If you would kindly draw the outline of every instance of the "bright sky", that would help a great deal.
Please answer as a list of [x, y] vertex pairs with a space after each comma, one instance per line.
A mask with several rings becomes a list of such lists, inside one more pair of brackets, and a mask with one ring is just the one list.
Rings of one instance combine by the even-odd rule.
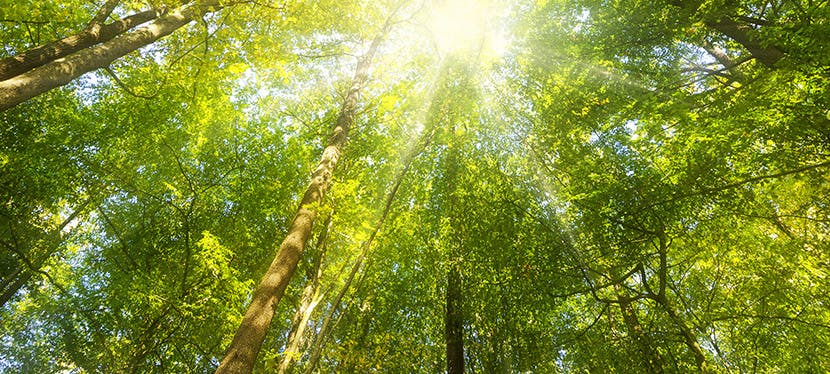
[[447, 0], [440, 2], [436, 2], [431, 9], [427, 26], [438, 48], [441, 53], [458, 52], [462, 50], [475, 51], [481, 50], [481, 55], [499, 57], [503, 55], [508, 45], [504, 29], [501, 24], [502, 13], [507, 7], [497, 6], [485, 0]]

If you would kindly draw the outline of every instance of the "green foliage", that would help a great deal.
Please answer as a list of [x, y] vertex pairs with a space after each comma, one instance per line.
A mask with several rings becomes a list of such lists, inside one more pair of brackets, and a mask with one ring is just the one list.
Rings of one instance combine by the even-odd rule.
[[[830, 320], [827, 273], [830, 242], [830, 104], [828, 7], [822, 2], [548, 0], [481, 5], [506, 9], [502, 20], [511, 44], [503, 56], [489, 58], [472, 46], [448, 53], [438, 50], [427, 25], [433, 4], [346, 2], [243, 2], [229, 6], [68, 85], [0, 113], [0, 295], [0, 372], [203, 372], [215, 369], [239, 324], [253, 287], [272, 259], [336, 120], [355, 64], [392, 10], [399, 9], [362, 92], [352, 133], [317, 217], [333, 216], [327, 236], [318, 221], [308, 247], [320, 239], [327, 249], [320, 286], [321, 301], [312, 313], [295, 371], [342, 372], [442, 372], [446, 367], [444, 321], [448, 272], [457, 272], [462, 280], [465, 359], [470, 372], [652, 372], [691, 372], [819, 372], [830, 365]], [[63, 0], [58, 2], [0, 1], [0, 34], [4, 35], [4, 57], [84, 28], [101, 3]], [[281, 357], [316, 248], [308, 250], [279, 305], [256, 369], [269, 372]], [[340, 306], [333, 303], [374, 229], [380, 229]], [[112, 18], [156, 6], [180, 3], [122, 1]], [[403, 175], [383, 225], [379, 223], [398, 175]], [[314, 337], [328, 317], [334, 326], [328, 336]], [[311, 346], [322, 343], [322, 360], [311, 363]]]

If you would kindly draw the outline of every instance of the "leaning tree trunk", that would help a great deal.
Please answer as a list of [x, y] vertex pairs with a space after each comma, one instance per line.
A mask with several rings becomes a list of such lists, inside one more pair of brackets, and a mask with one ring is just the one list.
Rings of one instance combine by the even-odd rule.
[[69, 55], [46, 64], [40, 67], [0, 82], [0, 111], [5, 110], [33, 97], [53, 89], [67, 84], [76, 78], [88, 72], [105, 67], [117, 59], [127, 54], [152, 43], [211, 11], [217, 10], [222, 7], [219, 0], [208, 0], [186, 5], [172, 11], [149, 24], [119, 36], [111, 40]]
[[[718, 19], [705, 19], [703, 23], [709, 28], [716, 31], [722, 35], [727, 37], [741, 45], [749, 51], [751, 56], [768, 67], [773, 67], [774, 64], [784, 57], [785, 53], [779, 46], [771, 45], [766, 45], [759, 40], [757, 31], [748, 25], [739, 23], [732, 17], [728, 15], [724, 15]], [[696, 11], [704, 1], [696, 0], [668, 0], [671, 4], [687, 11]]]
[[694, 332], [690, 328], [677, 312], [672, 302], [664, 295], [657, 295], [655, 300], [665, 311], [680, 330], [685, 343], [694, 356], [698, 368], [701, 373], [709, 373], [705, 355], [695, 336]]
[[135, 27], [164, 15], [165, 9], [152, 9], [137, 13], [105, 25], [93, 24], [74, 34], [46, 44], [23, 51], [13, 56], [7, 57], [0, 60], [0, 81], [6, 80], [53, 61], [97, 44], [109, 41]]
[[276, 256], [254, 292], [251, 303], [246, 312], [241, 324], [216, 373], [251, 373], [277, 305], [282, 297], [292, 275], [295, 271], [305, 245], [312, 229], [317, 207], [330, 184], [334, 168], [340, 157], [342, 148], [345, 144], [354, 119], [360, 91], [368, 79], [368, 71], [373, 57], [379, 45], [391, 26], [388, 20], [381, 32], [373, 41], [366, 54], [359, 60], [353, 80], [318, 166], [315, 170], [286, 236], [282, 243]]
[[312, 345], [310, 356], [304, 372], [308, 374], [312, 373], [316, 367], [322, 354], [322, 350], [325, 346], [332, 324], [334, 315], [338, 313], [339, 308], [343, 298], [351, 286], [355, 276], [362, 263], [364, 257], [361, 252], [352, 268], [348, 276], [344, 285], [336, 296], [331, 308], [331, 312], [326, 315]]
[[352, 267], [348, 275], [344, 284], [336, 296], [332, 304], [331, 311], [324, 319], [316, 338], [311, 351], [309, 361], [306, 368], [305, 373], [310, 374], [316, 367], [322, 354], [322, 350], [325, 346], [327, 338], [331, 329], [333, 318], [338, 312], [343, 299], [348, 291], [369, 250], [371, 241], [380, 226], [377, 226], [375, 231], [370, 238], [364, 245], [362, 250]]

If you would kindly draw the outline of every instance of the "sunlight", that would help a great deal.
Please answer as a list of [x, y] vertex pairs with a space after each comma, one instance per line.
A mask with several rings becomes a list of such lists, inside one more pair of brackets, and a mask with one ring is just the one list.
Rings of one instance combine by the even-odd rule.
[[440, 51], [445, 52], [451, 52], [463, 49], [472, 49], [480, 45], [483, 37], [485, 20], [484, 13], [475, 0], [449, 0], [438, 4], [433, 10], [428, 26]]
[[508, 43], [501, 27], [496, 27], [498, 15], [493, 13], [493, 9], [504, 9], [504, 7], [491, 7], [486, 1], [468, 0], [447, 0], [436, 4], [431, 13], [427, 26], [431, 32], [439, 52], [444, 53], [450, 53], [464, 50], [471, 51], [476, 51], [482, 54], [500, 57], [508, 47]]

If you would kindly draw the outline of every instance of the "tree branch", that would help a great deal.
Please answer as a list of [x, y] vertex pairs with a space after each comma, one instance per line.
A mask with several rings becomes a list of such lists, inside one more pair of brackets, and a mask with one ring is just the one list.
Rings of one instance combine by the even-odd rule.
[[639, 211], [647, 210], [662, 205], [678, 201], [686, 198], [719, 192], [739, 187], [743, 185], [752, 183], [767, 179], [774, 179], [811, 170], [830, 166], [830, 160], [816, 164], [803, 166], [795, 169], [767, 175], [762, 175], [753, 177], [743, 180], [716, 187], [706, 188], [693, 192], [676, 194], [673, 197], [646, 205]]
[[121, 0], [108, 0], [98, 11], [87, 26], [87, 29], [92, 29], [101, 26], [112, 13], [120, 1]]

